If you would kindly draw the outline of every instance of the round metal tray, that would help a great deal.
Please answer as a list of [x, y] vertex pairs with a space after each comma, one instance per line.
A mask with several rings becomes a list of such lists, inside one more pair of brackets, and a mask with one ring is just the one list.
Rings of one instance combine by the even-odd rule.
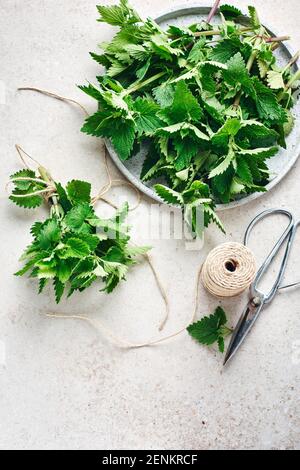
[[[292, 111], [295, 118], [295, 125], [291, 133], [287, 139], [287, 149], [280, 148], [277, 154], [272, 158], [268, 160], [268, 165], [271, 172], [271, 180], [266, 187], [268, 192], [279, 183], [289, 171], [295, 163], [300, 153], [300, 102], [298, 100]], [[142, 166], [147, 150], [147, 146], [142, 146], [141, 150], [131, 158], [125, 161], [120, 160], [110, 140], [106, 139], [105, 142], [107, 149], [113, 161], [124, 176], [142, 192], [154, 200], [159, 202], [163, 202], [155, 192], [152, 186], [154, 182], [149, 182], [145, 183], [140, 180], [140, 174]], [[210, 7], [193, 6], [177, 8], [167, 12], [159, 16], [156, 20], [164, 29], [171, 25], [176, 25], [187, 26], [206, 18], [210, 12]], [[227, 204], [219, 204], [216, 209], [220, 211], [240, 206], [263, 196], [265, 193], [258, 192], [235, 200]], [[283, 43], [280, 48], [276, 51], [279, 63], [286, 64], [294, 54], [290, 47]], [[272, 29], [267, 26], [268, 31], [274, 36], [278, 36]], [[214, 20], [216, 23], [221, 18], [217, 14]], [[295, 71], [299, 68], [295, 65]]]

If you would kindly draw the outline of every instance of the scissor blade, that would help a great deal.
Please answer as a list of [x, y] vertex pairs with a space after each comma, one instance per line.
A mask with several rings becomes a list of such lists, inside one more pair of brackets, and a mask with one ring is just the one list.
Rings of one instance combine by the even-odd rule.
[[231, 340], [226, 353], [223, 365], [225, 365], [233, 356], [237, 351], [254, 324], [262, 309], [264, 304], [263, 297], [254, 300], [256, 301], [250, 300], [242, 314], [236, 326], [232, 335]]

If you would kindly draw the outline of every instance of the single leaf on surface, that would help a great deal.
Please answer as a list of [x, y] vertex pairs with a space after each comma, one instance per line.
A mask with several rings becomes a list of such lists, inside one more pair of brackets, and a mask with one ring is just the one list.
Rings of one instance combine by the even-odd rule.
[[190, 325], [187, 330], [192, 337], [200, 343], [206, 345], [211, 345], [218, 342], [220, 352], [224, 352], [224, 337], [228, 335], [230, 331], [226, 326], [227, 320], [224, 310], [219, 306], [212, 315], [204, 317], [197, 322]]

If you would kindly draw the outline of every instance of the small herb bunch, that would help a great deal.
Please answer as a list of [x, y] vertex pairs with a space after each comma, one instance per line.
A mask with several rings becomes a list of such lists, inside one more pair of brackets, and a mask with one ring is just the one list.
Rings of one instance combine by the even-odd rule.
[[200, 343], [206, 345], [211, 345], [216, 342], [218, 343], [219, 351], [223, 353], [224, 351], [224, 339], [234, 331], [227, 326], [227, 321], [226, 314], [222, 308], [218, 307], [212, 315], [203, 317], [201, 320], [190, 325], [187, 329], [188, 333], [196, 340]]
[[97, 216], [94, 211], [91, 198], [91, 185], [87, 182], [76, 180], [69, 182], [65, 189], [59, 182], [54, 182], [48, 172], [44, 168], [38, 167], [39, 175], [28, 169], [22, 170], [12, 175], [10, 179], [14, 186], [10, 199], [19, 206], [26, 208], [35, 208], [41, 205], [46, 197], [50, 205], [50, 216], [43, 222], [35, 222], [31, 229], [33, 241], [27, 248], [21, 258], [25, 265], [16, 275], [21, 276], [30, 271], [30, 277], [39, 279], [39, 293], [41, 293], [50, 279], [53, 283], [56, 301], [59, 302], [66, 288], [69, 296], [76, 290], [81, 292], [100, 279], [104, 284], [103, 290], [110, 293], [126, 275], [130, 266], [136, 262], [135, 256], [147, 253], [148, 247], [134, 247], [129, 245], [128, 227], [124, 224], [128, 211], [127, 203], [109, 219], [104, 219]]
[[205, 225], [214, 220], [221, 227], [221, 223], [214, 212], [215, 203], [226, 203], [242, 195], [264, 190], [270, 176], [266, 160], [277, 153], [278, 145], [285, 147], [285, 137], [293, 127], [293, 118], [289, 110], [294, 104], [293, 91], [297, 88], [300, 72], [292, 73], [292, 65], [296, 61], [297, 55], [283, 68], [279, 67], [273, 51], [285, 37], [273, 38], [263, 26], [254, 7], [249, 7], [249, 18], [242, 17], [241, 11], [234, 7], [226, 5], [220, 6], [221, 24], [213, 25], [205, 21], [186, 27], [170, 26], [165, 32], [151, 19], [143, 20], [128, 4], [127, 0], [121, 0], [118, 6], [97, 6], [101, 21], [120, 28], [111, 41], [101, 45], [103, 54], [90, 54], [98, 63], [106, 68], [105, 74], [97, 77], [98, 85], [89, 84], [79, 88], [98, 101], [99, 110], [85, 121], [82, 131], [88, 134], [111, 139], [120, 159], [125, 160], [136, 154], [141, 143], [147, 140], [149, 144], [149, 151], [144, 162], [141, 177], [146, 182], [163, 178], [165, 185], [158, 184], [154, 186], [158, 195], [167, 203], [183, 205], [189, 204], [202, 206], [205, 216]]

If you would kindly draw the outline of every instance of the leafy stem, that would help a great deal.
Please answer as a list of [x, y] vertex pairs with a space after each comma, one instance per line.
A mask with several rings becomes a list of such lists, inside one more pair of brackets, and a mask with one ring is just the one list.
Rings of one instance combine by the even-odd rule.
[[122, 92], [121, 93], [121, 97], [124, 97], [129, 95], [152, 83], [160, 78], [166, 74], [168, 72], [160, 72], [155, 75], [143, 81], [139, 82], [138, 82], [125, 90]]

